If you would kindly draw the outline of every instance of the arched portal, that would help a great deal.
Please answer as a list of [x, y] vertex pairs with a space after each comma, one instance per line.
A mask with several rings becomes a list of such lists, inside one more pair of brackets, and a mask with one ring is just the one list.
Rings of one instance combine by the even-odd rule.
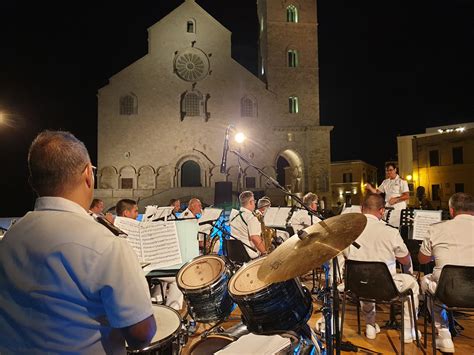
[[188, 160], [183, 163], [181, 167], [181, 187], [202, 187], [201, 180], [201, 169], [198, 163], [192, 160]]
[[277, 177], [277, 181], [283, 186], [289, 189], [295, 193], [300, 192], [304, 192], [303, 166], [303, 162], [299, 154], [295, 151], [291, 149], [286, 149], [280, 153], [277, 157], [276, 163]]

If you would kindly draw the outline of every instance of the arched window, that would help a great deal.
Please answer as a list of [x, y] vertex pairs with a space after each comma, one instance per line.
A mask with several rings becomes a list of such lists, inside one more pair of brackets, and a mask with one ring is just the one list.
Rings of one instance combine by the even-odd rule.
[[287, 8], [287, 22], [291, 22], [296, 23], [298, 22], [298, 13], [297, 8], [293, 5], [289, 5]]
[[187, 23], [187, 27], [186, 25], [187, 31], [187, 33], [195, 33], [195, 24], [194, 20], [188, 20]]
[[198, 91], [191, 91], [185, 93], [182, 103], [182, 110], [185, 116], [202, 116], [203, 100], [203, 95]]
[[288, 58], [288, 66], [293, 68], [298, 66], [298, 54], [297, 50], [288, 50], [287, 54]]
[[181, 167], [181, 187], [202, 187], [201, 180], [201, 170], [199, 164], [192, 160], [188, 160], [183, 163]]
[[244, 96], [241, 100], [241, 117], [256, 117], [257, 115], [257, 106], [255, 101], [251, 98], [247, 96]]
[[299, 112], [298, 101], [298, 97], [294, 96], [290, 96], [292, 97], [289, 97], [289, 113], [297, 113]]
[[132, 93], [125, 95], [120, 98], [120, 115], [136, 115], [138, 112], [138, 101], [136, 96]]

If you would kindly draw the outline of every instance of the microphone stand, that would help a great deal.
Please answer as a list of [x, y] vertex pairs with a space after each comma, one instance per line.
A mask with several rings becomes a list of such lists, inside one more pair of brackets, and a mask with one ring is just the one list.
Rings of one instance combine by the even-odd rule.
[[[260, 175], [266, 178], [277, 188], [282, 191], [285, 195], [290, 196], [299, 203], [300, 203], [303, 208], [307, 210], [309, 214], [319, 217], [317, 213], [304, 204], [301, 198], [299, 198], [296, 194], [292, 193], [278, 183], [275, 179], [268, 175], [260, 168], [255, 165], [247, 159], [239, 152], [234, 150], [230, 150], [230, 152], [236, 155], [239, 159], [243, 161], [248, 165], [252, 167], [259, 172]], [[323, 217], [319, 219], [324, 219]]]
[[[332, 261], [334, 270], [333, 273], [332, 295], [333, 301], [331, 306], [330, 301], [329, 280], [327, 275], [326, 278], [326, 282], [327, 290], [325, 304], [323, 311], [325, 317], [326, 329], [326, 344], [327, 350], [326, 354], [333, 354], [334, 349], [339, 355], [342, 347], [347, 349], [354, 345], [348, 342], [341, 343], [341, 340], [339, 326], [339, 297], [337, 287], [337, 257], [334, 257]], [[319, 217], [318, 214], [305, 205], [301, 199], [296, 195], [290, 192], [279, 184], [276, 180], [268, 175], [261, 169], [252, 163], [238, 152], [232, 149], [231, 152], [247, 164], [257, 170], [259, 174], [265, 177], [277, 188], [301, 204], [302, 207], [307, 210], [310, 215]], [[307, 238], [308, 234], [304, 232], [302, 233], [298, 233], [298, 237], [301, 239]], [[335, 333], [331, 326], [331, 315], [334, 317]], [[360, 245], [354, 242], [355, 247], [360, 248]], [[322, 220], [325, 218], [320, 218]]]

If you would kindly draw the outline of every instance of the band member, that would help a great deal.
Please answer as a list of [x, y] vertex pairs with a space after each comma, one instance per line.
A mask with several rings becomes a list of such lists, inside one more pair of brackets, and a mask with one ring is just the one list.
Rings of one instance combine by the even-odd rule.
[[[300, 209], [294, 212], [290, 220], [292, 226], [295, 232], [296, 232], [316, 223], [320, 222], [321, 220], [313, 214], [309, 213], [306, 209]], [[310, 191], [303, 197], [303, 201], [304, 205], [308, 207], [312, 212], [316, 213], [318, 206], [318, 196]]]
[[[452, 220], [437, 223], [428, 228], [428, 236], [424, 240], [420, 249], [418, 257], [420, 263], [423, 264], [427, 263], [434, 259], [435, 263], [435, 267], [432, 274], [425, 275], [421, 281], [421, 286], [422, 292], [428, 291], [434, 295], [443, 266], [448, 264], [455, 265], [474, 266], [474, 197], [466, 193], [455, 193], [449, 200], [449, 209]], [[435, 325], [437, 333], [436, 340], [436, 346], [440, 351], [450, 353], [454, 352], [454, 346], [449, 329], [446, 315], [439, 306], [432, 310], [430, 310], [434, 316]]]
[[265, 196], [258, 200], [256, 213], [258, 213], [264, 216], [266, 212], [271, 206], [271, 201], [269, 197]]
[[401, 210], [407, 207], [406, 201], [409, 199], [409, 189], [407, 181], [401, 178], [397, 173], [397, 166], [393, 163], [387, 163], [385, 166], [386, 178], [378, 188], [374, 188], [369, 182], [364, 186], [372, 193], [376, 193], [378, 194], [385, 193], [385, 199], [386, 207], [392, 207], [394, 210], [390, 212], [390, 217], [387, 223], [399, 229]]
[[261, 254], [265, 254], [266, 252], [264, 243], [261, 237], [261, 225], [254, 213], [255, 207], [255, 201], [253, 192], [249, 191], [244, 191], [239, 195], [239, 200], [241, 208], [235, 215], [231, 215], [230, 224], [231, 230], [231, 234], [244, 243], [257, 249], [258, 252], [253, 251], [245, 246], [247, 252], [252, 259], [257, 257]]
[[[384, 200], [379, 194], [368, 194], [365, 198], [362, 205], [362, 212], [367, 218], [367, 224], [363, 232], [355, 241], [361, 246], [357, 248], [351, 245], [344, 253], [348, 259], [352, 260], [367, 261], [380, 261], [386, 263], [390, 272], [399, 291], [403, 292], [409, 288], [413, 291], [415, 307], [417, 311], [418, 305], [419, 286], [413, 275], [396, 273], [396, 261], [407, 266], [411, 264], [411, 258], [408, 250], [404, 242], [397, 229], [387, 225], [381, 220], [384, 214]], [[366, 302], [361, 302], [363, 313], [366, 319], [366, 335], [368, 339], [376, 339], [376, 334], [380, 332], [380, 328], [375, 321], [376, 309], [374, 303]], [[414, 322], [417, 322], [412, 317], [410, 298], [404, 304], [404, 343], [411, 343], [416, 337], [414, 329]]]
[[39, 134], [31, 145], [28, 156], [29, 180], [33, 189], [38, 195], [33, 212], [29, 212], [6, 233], [0, 249], [0, 353], [42, 353], [125, 353], [125, 340], [132, 349], [141, 349], [148, 345], [156, 331], [156, 327], [148, 287], [136, 254], [125, 239], [116, 237], [105, 227], [93, 219], [88, 213], [94, 190], [94, 175], [88, 152], [84, 144], [68, 132], [46, 131]]
[[202, 204], [200, 200], [196, 198], [192, 198], [189, 202], [186, 210], [184, 210], [180, 217], [183, 218], [199, 218], [202, 213]]
[[171, 199], [168, 206], [173, 207], [172, 213], [175, 215], [178, 213], [180, 213], [181, 203], [179, 199]]
[[100, 216], [105, 218], [105, 219], [111, 223], [113, 223], [113, 214], [109, 213], [104, 214], [103, 211], [104, 207], [104, 203], [102, 199], [94, 198], [90, 206], [89, 211], [94, 217], [96, 217]]
[[129, 199], [122, 199], [117, 202], [116, 207], [116, 212], [117, 216], [129, 218], [133, 219], [137, 219], [139, 213], [138, 212], [138, 206], [136, 201]]

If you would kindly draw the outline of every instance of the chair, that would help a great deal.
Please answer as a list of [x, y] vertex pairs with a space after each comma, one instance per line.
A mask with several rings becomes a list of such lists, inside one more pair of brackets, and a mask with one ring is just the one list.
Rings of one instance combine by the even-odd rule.
[[[445, 265], [442, 270], [434, 295], [428, 291], [425, 294], [425, 302], [430, 304], [430, 308], [433, 312], [435, 304], [446, 310], [452, 316], [453, 311], [472, 311], [474, 308], [474, 266], [465, 266]], [[433, 354], [436, 354], [435, 329], [434, 316], [431, 317], [432, 339], [432, 346]], [[424, 346], [426, 349], [427, 341], [427, 322], [428, 312], [425, 312], [424, 321]]]
[[240, 240], [232, 239], [224, 239], [224, 252], [231, 262], [236, 265], [241, 265], [251, 260], [251, 259], [246, 250], [243, 244]]
[[[356, 299], [357, 307], [358, 334], [361, 334], [360, 323], [360, 305], [359, 301], [364, 301], [378, 303], [393, 304], [397, 302], [401, 304], [401, 329], [400, 333], [401, 345], [401, 354], [404, 354], [404, 309], [403, 304], [407, 299], [411, 298], [411, 308], [413, 319], [416, 319], [416, 312], [414, 304], [414, 297], [411, 289], [401, 292], [397, 288], [386, 264], [382, 262], [368, 262], [362, 261], [346, 260], [345, 269], [345, 290], [343, 294], [343, 299], [341, 321], [341, 338], [342, 338], [346, 299], [348, 293]], [[417, 325], [414, 321], [417, 345], [420, 346]]]
[[159, 287], [160, 292], [162, 301], [156, 303], [159, 304], [166, 304], [167, 296], [163, 286], [163, 281], [159, 278], [168, 277], [175, 277], [179, 270], [173, 269], [159, 269], [150, 271], [146, 276], [146, 279], [148, 283], [150, 291], [150, 294], [153, 294], [156, 287]]

